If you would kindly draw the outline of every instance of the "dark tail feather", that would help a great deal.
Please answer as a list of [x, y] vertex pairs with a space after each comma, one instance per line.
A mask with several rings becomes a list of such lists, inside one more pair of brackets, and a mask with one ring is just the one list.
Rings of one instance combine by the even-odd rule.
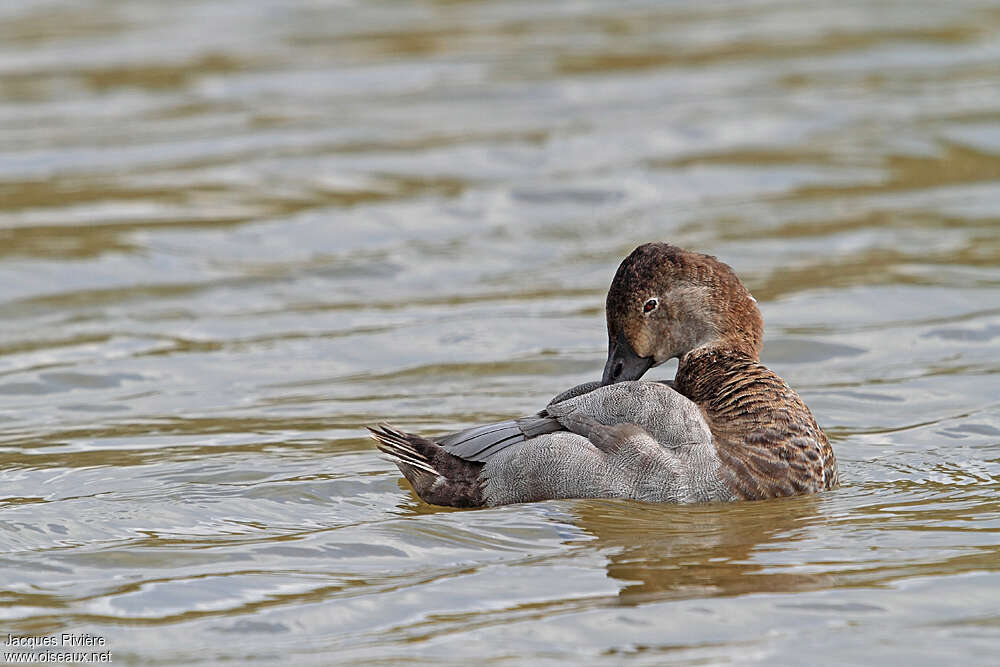
[[417, 435], [406, 433], [383, 423], [375, 427], [367, 427], [380, 450], [386, 458], [395, 463], [420, 497], [428, 503], [456, 507], [479, 507], [485, 504], [479, 479], [482, 464], [463, 460], [448, 453], [435, 442]]
[[[408, 434], [397, 430], [386, 424], [381, 424], [376, 427], [367, 427], [376, 443], [377, 448], [390, 460], [399, 466], [408, 480], [412, 477], [408, 472], [425, 475], [440, 476], [439, 472], [432, 466], [426, 456], [417, 450], [410, 441]], [[403, 465], [410, 470], [403, 469]]]

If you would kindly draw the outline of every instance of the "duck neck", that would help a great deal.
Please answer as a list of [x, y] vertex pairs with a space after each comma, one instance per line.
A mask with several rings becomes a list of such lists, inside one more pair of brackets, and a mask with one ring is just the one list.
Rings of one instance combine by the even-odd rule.
[[696, 403], [710, 407], [716, 403], [720, 396], [729, 390], [733, 378], [753, 373], [762, 368], [755, 350], [749, 349], [744, 346], [704, 346], [686, 353], [680, 360], [674, 382], [675, 389]]

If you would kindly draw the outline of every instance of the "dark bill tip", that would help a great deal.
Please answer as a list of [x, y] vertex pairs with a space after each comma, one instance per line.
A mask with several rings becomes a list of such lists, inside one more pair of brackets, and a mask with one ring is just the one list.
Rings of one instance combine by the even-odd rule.
[[616, 340], [610, 342], [608, 358], [603, 372], [602, 385], [608, 385], [618, 382], [640, 379], [649, 368], [653, 367], [654, 361], [652, 357], [639, 357], [620, 333]]

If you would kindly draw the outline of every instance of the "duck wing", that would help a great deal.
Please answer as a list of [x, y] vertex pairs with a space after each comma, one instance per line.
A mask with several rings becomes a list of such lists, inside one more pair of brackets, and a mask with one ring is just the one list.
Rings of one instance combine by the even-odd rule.
[[535, 437], [565, 429], [558, 420], [543, 411], [537, 415], [479, 426], [436, 438], [436, 442], [448, 453], [468, 461], [484, 462], [502, 450]]
[[670, 382], [635, 381], [603, 386], [598, 382], [584, 383], [557, 395], [546, 408], [535, 415], [478, 426], [435, 438], [435, 442], [450, 454], [469, 461], [484, 463], [501, 451], [539, 436], [560, 431], [580, 432], [576, 422], [585, 417], [607, 425], [634, 423], [645, 428], [664, 445], [672, 446], [692, 439], [702, 440], [711, 439], [698, 407], [673, 390]]
[[546, 415], [556, 419], [569, 430], [578, 431], [571, 423], [582, 417], [592, 419], [604, 425], [633, 424], [642, 428], [662, 447], [670, 449], [681, 448], [698, 444], [712, 443], [713, 436], [702, 411], [695, 403], [675, 390], [672, 382], [648, 381], [626, 381], [604, 386], [571, 399], [549, 405], [545, 411]]
[[[500, 451], [535, 437], [565, 429], [558, 421], [543, 410], [535, 415], [478, 426], [435, 438], [436, 442], [448, 453], [468, 461], [484, 462]], [[549, 406], [590, 393], [602, 385], [599, 381], [580, 384], [560, 393], [549, 402]]]
[[549, 406], [560, 403], [565, 401], [591, 392], [601, 387], [602, 383], [599, 381], [593, 381], [580, 384], [557, 395], [548, 403]]
[[547, 407], [546, 416], [558, 422], [564, 430], [536, 437], [517, 446], [500, 448], [481, 464], [482, 496], [487, 506], [561, 498], [628, 498], [650, 502], [684, 503], [733, 500], [735, 496], [723, 476], [712, 433], [699, 406], [670, 387], [658, 382], [630, 381], [609, 385]]

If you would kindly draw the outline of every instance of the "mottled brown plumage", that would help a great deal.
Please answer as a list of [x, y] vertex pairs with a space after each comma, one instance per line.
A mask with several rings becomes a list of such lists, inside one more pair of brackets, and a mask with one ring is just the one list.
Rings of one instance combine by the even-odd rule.
[[781, 378], [750, 356], [730, 350], [703, 349], [694, 351], [681, 358], [674, 387], [701, 407], [711, 430], [727, 482], [739, 498], [749, 500], [813, 493], [833, 488], [839, 484], [837, 463], [827, 438], [802, 400]]

